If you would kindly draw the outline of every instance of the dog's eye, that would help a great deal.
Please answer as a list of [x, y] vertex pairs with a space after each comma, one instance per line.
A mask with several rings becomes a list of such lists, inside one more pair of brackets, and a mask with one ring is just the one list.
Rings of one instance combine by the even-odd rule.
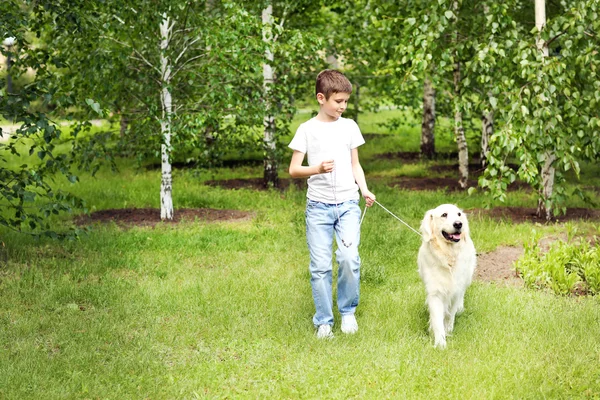
[[459, 218], [461, 215], [461, 213], [458, 213]]
[[441, 217], [446, 218], [448, 214], [447, 213], [443, 213], [441, 216]]

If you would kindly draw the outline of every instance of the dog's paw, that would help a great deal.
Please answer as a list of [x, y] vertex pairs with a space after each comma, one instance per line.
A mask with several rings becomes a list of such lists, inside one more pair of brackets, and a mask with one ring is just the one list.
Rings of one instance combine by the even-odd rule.
[[434, 345], [435, 348], [442, 350], [446, 348], [446, 342], [445, 338], [440, 338], [442, 339], [436, 339]]

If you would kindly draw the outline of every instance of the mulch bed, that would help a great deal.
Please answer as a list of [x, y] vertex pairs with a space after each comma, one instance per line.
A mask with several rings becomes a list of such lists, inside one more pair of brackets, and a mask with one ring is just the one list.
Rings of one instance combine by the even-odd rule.
[[174, 217], [172, 221], [162, 221], [160, 217], [160, 209], [148, 208], [129, 208], [127, 209], [110, 209], [93, 212], [89, 215], [83, 215], [76, 218], [75, 223], [80, 226], [87, 225], [98, 222], [102, 223], [113, 222], [120, 226], [127, 227], [133, 226], [152, 227], [160, 223], [171, 224], [175, 224], [186, 221], [193, 221], [197, 220], [210, 222], [240, 220], [248, 219], [252, 217], [253, 213], [239, 210], [213, 209], [209, 208], [185, 209], [176, 209], [174, 212]]

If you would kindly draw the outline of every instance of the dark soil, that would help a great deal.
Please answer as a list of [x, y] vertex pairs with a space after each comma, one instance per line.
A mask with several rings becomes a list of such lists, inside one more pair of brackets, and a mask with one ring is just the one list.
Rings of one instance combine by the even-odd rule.
[[[148, 208], [134, 208], [132, 209], [115, 209], [98, 211], [86, 216], [79, 217], [75, 222], [79, 225], [87, 225], [91, 223], [113, 222], [122, 227], [140, 226], [147, 227], [154, 227], [158, 224], [176, 224], [182, 221], [221, 221], [242, 220], [251, 218], [253, 214], [245, 211], [201, 208], [197, 209], [175, 209], [174, 220], [169, 222], [162, 222], [160, 218], [160, 210]], [[514, 247], [502, 247], [493, 252], [478, 255], [477, 280], [518, 286], [522, 285], [522, 280], [516, 275], [513, 264], [523, 253], [523, 249]], [[493, 219], [511, 221], [516, 223], [529, 222], [545, 223], [545, 221], [536, 217], [534, 208], [516, 207], [499, 207], [491, 209], [479, 209], [465, 210], [470, 214], [487, 216]], [[450, 190], [458, 190], [457, 180], [453, 178], [398, 178], [393, 184], [405, 189], [418, 190], [436, 190], [443, 188]], [[205, 184], [236, 190], [244, 188], [255, 190], [266, 190], [261, 177], [252, 179], [237, 179], [222, 181], [209, 181]], [[579, 208], [567, 209], [566, 215], [556, 217], [550, 222], [562, 222], [579, 219], [600, 221], [600, 210]], [[294, 185], [301, 189], [306, 188], [306, 179], [280, 179], [279, 191]]]
[[120, 226], [125, 227], [139, 226], [144, 227], [153, 227], [159, 223], [170, 224], [175, 224], [185, 221], [193, 221], [197, 220], [210, 222], [221, 221], [242, 220], [251, 218], [253, 214], [245, 211], [203, 208], [195, 209], [178, 209], [174, 211], [174, 219], [171, 221], [162, 221], [160, 217], [160, 209], [146, 208], [133, 208], [129, 209], [110, 209], [98, 211], [90, 214], [89, 216], [85, 215], [78, 217], [75, 221], [77, 225], [85, 225], [98, 222], [102, 223], [113, 222]]

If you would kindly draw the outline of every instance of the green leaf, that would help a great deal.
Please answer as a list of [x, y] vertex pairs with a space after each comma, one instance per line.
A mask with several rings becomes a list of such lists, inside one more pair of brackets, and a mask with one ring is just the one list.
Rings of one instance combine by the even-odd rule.
[[99, 103], [98, 103], [91, 99], [85, 99], [86, 103], [90, 106], [90, 108], [98, 114], [102, 116], [102, 111], [100, 107]]

